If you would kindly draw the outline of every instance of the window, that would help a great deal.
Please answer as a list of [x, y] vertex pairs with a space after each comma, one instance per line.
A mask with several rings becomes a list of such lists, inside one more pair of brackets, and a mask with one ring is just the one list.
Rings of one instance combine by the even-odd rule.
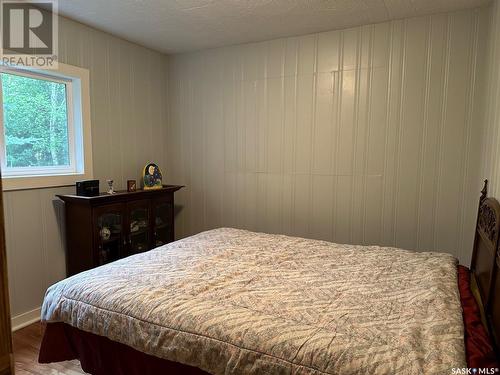
[[88, 75], [87, 70], [59, 63], [59, 69], [52, 71], [38, 71], [2, 66], [0, 70], [0, 98], [1, 102], [0, 131], [0, 158], [4, 190], [70, 185], [77, 180], [91, 178], [91, 156]]

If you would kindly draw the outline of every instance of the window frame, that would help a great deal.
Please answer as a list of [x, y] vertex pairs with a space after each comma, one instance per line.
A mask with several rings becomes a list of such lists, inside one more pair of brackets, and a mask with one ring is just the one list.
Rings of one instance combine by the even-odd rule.
[[69, 186], [80, 180], [91, 179], [93, 175], [92, 170], [92, 154], [89, 79], [89, 70], [61, 63], [58, 63], [58, 69], [50, 70], [45, 70], [13, 66], [0, 65], [0, 73], [6, 73], [38, 79], [60, 82], [66, 84], [66, 98], [68, 125], [68, 149], [70, 161], [70, 166], [24, 167], [9, 168], [6, 164], [6, 157], [3, 109], [3, 92], [0, 84], [0, 165], [2, 169], [2, 180], [3, 190], [18, 190], [64, 186]]

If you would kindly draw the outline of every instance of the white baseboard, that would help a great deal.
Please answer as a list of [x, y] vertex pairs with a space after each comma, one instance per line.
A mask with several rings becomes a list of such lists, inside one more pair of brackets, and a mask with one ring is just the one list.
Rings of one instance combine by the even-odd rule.
[[38, 321], [40, 321], [41, 309], [42, 308], [37, 308], [35, 309], [27, 312], [16, 316], [11, 318], [12, 331], [15, 331], [25, 327]]

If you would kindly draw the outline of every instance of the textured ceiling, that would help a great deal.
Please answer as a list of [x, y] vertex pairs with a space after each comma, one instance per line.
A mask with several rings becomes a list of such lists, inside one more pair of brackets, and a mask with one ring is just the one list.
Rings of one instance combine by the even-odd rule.
[[182, 52], [242, 43], [343, 28], [407, 17], [476, 7], [486, 4], [490, 0], [59, 0], [59, 11], [63, 15], [137, 43], [167, 53]]

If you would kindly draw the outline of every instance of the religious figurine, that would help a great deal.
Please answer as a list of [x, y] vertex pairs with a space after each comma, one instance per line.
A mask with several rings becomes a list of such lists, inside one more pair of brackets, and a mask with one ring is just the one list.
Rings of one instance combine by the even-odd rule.
[[162, 188], [162, 175], [160, 170], [158, 166], [154, 163], [150, 163], [145, 166], [143, 172], [144, 188], [145, 190], [152, 189], [157, 189]]

